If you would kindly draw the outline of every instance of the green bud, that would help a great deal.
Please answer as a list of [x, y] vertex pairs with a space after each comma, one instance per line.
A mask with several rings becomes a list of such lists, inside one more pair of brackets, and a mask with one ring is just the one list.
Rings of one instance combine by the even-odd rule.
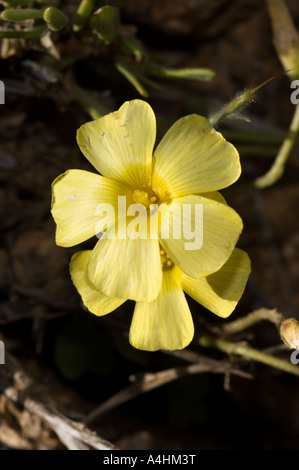
[[299, 350], [299, 321], [293, 318], [288, 318], [290, 319], [283, 320], [280, 325], [280, 335], [283, 342], [290, 348]]
[[225, 105], [222, 109], [211, 116], [209, 120], [212, 126], [216, 125], [221, 120], [235, 115], [243, 108], [253, 100], [253, 97], [257, 91], [274, 79], [278, 76], [275, 75], [258, 86], [250, 90], [246, 90], [242, 93], [240, 93], [234, 97], [232, 101]]
[[77, 32], [79, 31], [84, 27], [88, 20], [94, 8], [95, 4], [95, 0], [82, 0], [78, 8], [73, 25], [73, 31]]
[[96, 11], [92, 16], [90, 21], [91, 27], [94, 33], [96, 33], [99, 38], [107, 44], [110, 44], [116, 37], [118, 33], [120, 24], [120, 13], [118, 9], [110, 6], [104, 6]]
[[49, 7], [44, 11], [43, 18], [49, 28], [53, 31], [58, 31], [64, 28], [68, 22], [68, 19], [66, 15], [60, 10], [55, 7]]
[[4, 10], [1, 14], [1, 18], [7, 21], [15, 22], [18, 21], [22, 21], [32, 19], [37, 19], [42, 18], [43, 14], [42, 10], [37, 9], [33, 9], [27, 8], [29, 9], [10, 9]]

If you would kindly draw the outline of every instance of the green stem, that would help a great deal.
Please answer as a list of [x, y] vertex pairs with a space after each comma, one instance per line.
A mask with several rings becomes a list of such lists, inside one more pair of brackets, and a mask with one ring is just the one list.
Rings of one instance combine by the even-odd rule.
[[0, 38], [13, 38], [28, 39], [32, 39], [41, 37], [43, 33], [44, 33], [46, 29], [46, 24], [41, 24], [43, 25], [33, 26], [32, 28], [28, 28], [21, 30], [12, 30], [14, 29], [6, 30], [1, 30], [0, 28]]
[[278, 325], [282, 319], [282, 315], [275, 310], [271, 310], [262, 308], [251, 313], [246, 316], [225, 324], [222, 328], [222, 332], [223, 331], [228, 334], [234, 334], [244, 330], [250, 327], [256, 323], [263, 320], [267, 320], [274, 323], [276, 325]]
[[142, 96], [147, 98], [149, 96], [147, 91], [146, 90], [140, 82], [135, 74], [122, 64], [118, 61], [115, 61], [115, 66], [118, 71], [132, 84], [139, 93]]
[[270, 355], [252, 348], [247, 345], [243, 343], [234, 343], [229, 341], [214, 337], [208, 336], [207, 335], [199, 338], [199, 344], [204, 347], [210, 347], [218, 349], [226, 353], [231, 354], [235, 354], [243, 357], [249, 359], [251, 359], [269, 366], [279, 369], [297, 376], [299, 376], [299, 367], [292, 364], [284, 360]]
[[272, 185], [282, 176], [287, 159], [295, 143], [299, 130], [299, 105], [296, 105], [294, 115], [290, 127], [289, 131], [282, 145], [272, 166], [268, 172], [264, 175], [254, 180], [253, 185], [257, 188], [261, 189]]
[[213, 70], [205, 68], [189, 68], [175, 69], [163, 67], [160, 67], [156, 65], [150, 64], [146, 67], [146, 71], [148, 74], [158, 78], [171, 79], [183, 79], [188, 80], [209, 81], [214, 78], [215, 74]]
[[73, 97], [80, 105], [90, 116], [94, 120], [101, 117], [109, 112], [105, 106], [98, 101], [87, 91], [83, 89], [78, 86], [76, 86], [73, 91]]
[[73, 31], [78, 32], [84, 27], [88, 20], [95, 6], [95, 0], [82, 0], [78, 7], [77, 11], [73, 25]]
[[11, 7], [12, 6], [31, 6], [34, 2], [34, 0], [6, 0], [5, 3]]

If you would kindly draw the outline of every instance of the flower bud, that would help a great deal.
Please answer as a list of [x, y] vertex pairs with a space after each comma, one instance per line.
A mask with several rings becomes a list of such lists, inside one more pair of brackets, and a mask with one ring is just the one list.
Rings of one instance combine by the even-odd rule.
[[65, 27], [68, 22], [68, 19], [66, 15], [61, 11], [55, 7], [49, 7], [44, 11], [43, 18], [45, 22], [46, 22], [49, 29], [53, 31], [59, 31]]
[[118, 9], [107, 5], [97, 10], [92, 16], [90, 21], [91, 27], [94, 33], [96, 33], [99, 38], [107, 44], [110, 44], [117, 36], [120, 24], [120, 13]]
[[280, 335], [283, 342], [291, 349], [295, 349], [299, 350], [299, 321], [293, 318], [289, 318], [281, 322], [280, 327]]

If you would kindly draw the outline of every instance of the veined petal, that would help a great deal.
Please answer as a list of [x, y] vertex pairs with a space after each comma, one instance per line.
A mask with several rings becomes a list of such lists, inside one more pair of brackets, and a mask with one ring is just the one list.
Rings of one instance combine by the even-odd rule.
[[134, 186], [149, 184], [151, 178], [152, 154], [156, 136], [156, 122], [154, 113], [150, 105], [141, 100], [133, 100], [123, 104], [118, 111], [114, 112], [94, 121], [87, 123], [80, 127], [77, 133], [77, 141], [80, 148], [84, 155], [97, 170], [106, 177], [126, 182]]
[[174, 263], [186, 274], [192, 277], [199, 278], [206, 276], [218, 270], [227, 261], [235, 246], [243, 227], [241, 218], [233, 209], [226, 205], [205, 197], [193, 195], [174, 199], [170, 205], [162, 204], [159, 208], [161, 215], [161, 223], [160, 242], [166, 252]]
[[180, 119], [169, 129], [154, 152], [152, 185], [159, 192], [169, 194], [170, 198], [179, 197], [189, 194], [203, 193], [218, 190], [229, 186], [239, 178], [241, 170], [238, 152], [233, 145], [226, 141], [220, 133], [216, 132], [205, 117], [193, 114]]
[[147, 303], [137, 301], [131, 325], [129, 338], [131, 345], [138, 349], [150, 351], [155, 351], [161, 349], [167, 350], [184, 349], [191, 341], [194, 334], [194, 327], [192, 317], [185, 297], [182, 289], [179, 283], [179, 279], [175, 276], [171, 270], [163, 272], [162, 287], [158, 297], [154, 301]]
[[82, 298], [83, 304], [87, 307], [89, 311], [98, 316], [106, 315], [117, 308], [127, 300], [114, 297], [108, 297], [95, 289], [92, 289], [86, 280], [85, 273], [87, 264], [90, 257], [91, 251], [82, 251], [73, 255], [70, 264], [70, 273], [74, 284]]
[[87, 274], [91, 283], [104, 294], [110, 297], [117, 297], [142, 301], [150, 301], [157, 297], [161, 287], [162, 277], [162, 273], [158, 239], [132, 239], [128, 237], [124, 239], [100, 239], [94, 249], [88, 263]]
[[221, 317], [226, 318], [232, 313], [243, 293], [250, 273], [250, 260], [247, 253], [237, 248], [235, 248], [227, 262], [216, 272], [202, 279], [195, 279], [188, 276], [181, 272], [181, 278], [182, 286], [185, 292], [206, 308]]
[[112, 225], [116, 222], [113, 216], [114, 207], [117, 210], [118, 195], [125, 194], [125, 186], [120, 183], [90, 172], [81, 170], [69, 170], [55, 179], [52, 185], [52, 208], [51, 212], [57, 225], [56, 236], [56, 241], [57, 245], [67, 247], [73, 246], [82, 242], [98, 234], [97, 225], [101, 217], [101, 208], [104, 209], [108, 205], [111, 209], [111, 221], [107, 219], [108, 225]]
[[[227, 205], [227, 203], [225, 199], [221, 193], [217, 191], [212, 192], [204, 193], [202, 196], [206, 198], [211, 199], [214, 201], [219, 202], [223, 204]], [[201, 195], [200, 193], [199, 195]]]

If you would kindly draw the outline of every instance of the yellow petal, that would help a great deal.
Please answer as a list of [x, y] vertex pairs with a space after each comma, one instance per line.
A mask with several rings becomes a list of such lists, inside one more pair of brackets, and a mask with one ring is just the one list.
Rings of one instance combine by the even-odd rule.
[[126, 239], [100, 239], [94, 249], [88, 263], [87, 274], [92, 284], [107, 296], [125, 298], [135, 300], [150, 301], [157, 297], [161, 287], [162, 277], [162, 273], [159, 249], [159, 241], [148, 239], [132, 239], [127, 237]]
[[[124, 194], [125, 190], [122, 184], [93, 173], [81, 170], [69, 170], [57, 178], [52, 184], [52, 215], [57, 225], [56, 236], [56, 243], [60, 246], [70, 247], [80, 243], [96, 235], [100, 231], [96, 228], [100, 218], [100, 209], [104, 207], [108, 204], [113, 207], [117, 208], [118, 195]], [[110, 224], [114, 224], [115, 219], [113, 216]]]
[[151, 175], [152, 152], [156, 136], [156, 125], [155, 116], [151, 107], [145, 102], [141, 100], [133, 100], [123, 104], [120, 109], [101, 118], [81, 126], [77, 133], [77, 141], [80, 148], [84, 155], [97, 170], [106, 177], [126, 182], [134, 186], [149, 184]]
[[149, 303], [141, 302], [137, 302], [135, 308], [131, 326], [129, 338], [131, 345], [138, 349], [150, 351], [155, 351], [161, 349], [167, 350], [184, 349], [191, 341], [194, 334], [194, 329], [193, 322], [189, 308], [178, 278], [173, 274], [174, 270], [163, 272], [163, 278], [162, 287], [158, 297], [153, 301]]
[[[206, 198], [211, 199], [213, 200], [221, 203], [227, 205], [227, 203], [225, 199], [221, 193], [217, 191], [212, 192], [204, 193], [202, 196]], [[201, 195], [200, 193], [199, 195]]]
[[[175, 198], [169, 206], [164, 204], [160, 206], [161, 214], [161, 237], [160, 242], [166, 252], [174, 263], [186, 274], [192, 277], [199, 278], [210, 274], [218, 270], [227, 260], [231, 254], [242, 230], [242, 221], [238, 214], [231, 208], [226, 205], [201, 196], [187, 196], [180, 198]], [[168, 216], [170, 213], [169, 236], [168, 240], [163, 238], [168, 235], [167, 230]], [[200, 207], [202, 207], [202, 220], [200, 217]], [[171, 216], [172, 210], [175, 215]]]
[[239, 178], [241, 170], [238, 153], [234, 146], [226, 141], [220, 133], [216, 132], [205, 118], [194, 114], [180, 119], [173, 125], [165, 135], [155, 151], [153, 163], [153, 187], [162, 193], [168, 193], [171, 198], [192, 194], [209, 192], [224, 188], [232, 184]]
[[114, 297], [108, 297], [90, 286], [86, 280], [85, 273], [87, 264], [90, 257], [91, 251], [82, 251], [73, 255], [70, 264], [70, 273], [74, 284], [82, 298], [83, 304], [87, 307], [89, 311], [98, 316], [106, 315], [117, 308], [127, 300]]
[[221, 317], [226, 318], [232, 313], [243, 293], [250, 273], [250, 260], [247, 254], [242, 250], [235, 248], [232, 254], [226, 263], [216, 272], [205, 278], [199, 279], [192, 278], [181, 273], [181, 278], [182, 286], [186, 293], [212, 312]]

